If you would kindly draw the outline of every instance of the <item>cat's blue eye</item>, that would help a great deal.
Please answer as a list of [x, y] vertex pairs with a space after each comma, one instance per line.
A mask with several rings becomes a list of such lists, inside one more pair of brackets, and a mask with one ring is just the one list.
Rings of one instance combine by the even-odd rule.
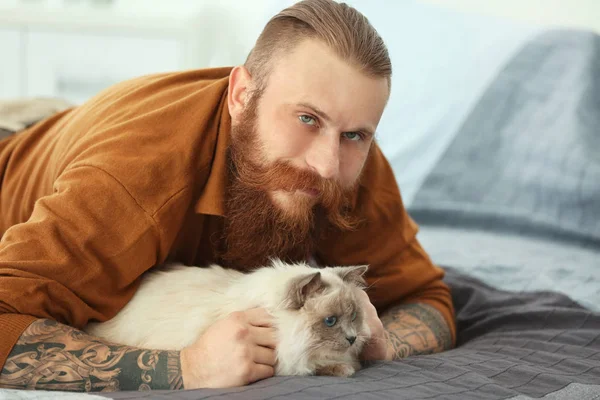
[[329, 327], [331, 327], [335, 325], [337, 321], [337, 318], [334, 316], [329, 316], [324, 319], [324, 323]]
[[353, 321], [355, 320], [357, 315], [356, 311], [355, 310], [352, 314], [351, 319]]
[[299, 117], [300, 121], [304, 124], [311, 125], [316, 125], [316, 121], [315, 118], [314, 118], [309, 115], [300, 115]]

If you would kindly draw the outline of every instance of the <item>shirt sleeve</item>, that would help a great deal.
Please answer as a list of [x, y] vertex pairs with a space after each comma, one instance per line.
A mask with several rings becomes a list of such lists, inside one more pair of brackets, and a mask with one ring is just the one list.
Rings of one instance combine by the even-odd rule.
[[25, 328], [36, 318], [48, 318], [81, 329], [90, 319], [105, 320], [115, 315], [133, 296], [142, 273], [154, 265], [160, 257], [160, 234], [154, 219], [143, 210], [115, 178], [97, 167], [83, 166], [65, 171], [55, 182], [52, 194], [38, 200], [29, 219], [8, 229], [0, 242], [0, 362], [1, 366]]
[[452, 342], [455, 343], [455, 325], [454, 310], [449, 288], [442, 280], [445, 272], [433, 263], [417, 239], [418, 226], [406, 212], [392, 168], [376, 143], [372, 148], [364, 168], [354, 205], [353, 212], [359, 219], [359, 224], [354, 230], [346, 232], [333, 231], [328, 233], [320, 244], [317, 254], [318, 259], [326, 265], [370, 265], [365, 278], [369, 287], [367, 291], [372, 302], [380, 313], [392, 305], [403, 303], [424, 303], [432, 306], [442, 314], [451, 330]]

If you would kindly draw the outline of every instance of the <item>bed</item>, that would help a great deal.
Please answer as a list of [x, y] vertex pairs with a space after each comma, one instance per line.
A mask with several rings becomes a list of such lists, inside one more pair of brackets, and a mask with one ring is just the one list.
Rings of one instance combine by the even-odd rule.
[[[600, 399], [600, 36], [584, 31], [511, 27], [511, 37], [505, 25], [503, 39], [493, 51], [495, 62], [477, 72], [466, 86], [457, 84], [451, 100], [448, 94], [450, 82], [422, 83], [424, 92], [440, 90], [439, 97], [427, 100], [439, 108], [423, 107], [428, 113], [419, 115], [425, 122], [403, 120], [416, 113], [406, 105], [425, 95], [420, 92], [391, 104], [397, 109], [382, 121], [380, 141], [396, 173], [410, 213], [420, 226], [419, 238], [435, 262], [445, 268], [457, 314], [457, 348], [440, 354], [411, 357], [400, 361], [371, 363], [351, 378], [311, 377], [276, 377], [236, 389], [110, 393], [78, 397], [125, 399], [386, 399]], [[33, 398], [50, 393], [19, 393], [20, 398]], [[397, 139], [403, 131], [411, 132], [407, 139]], [[0, 397], [17, 393], [0, 390]], [[409, 79], [397, 86], [406, 89]], [[410, 9], [404, 18], [411, 19]]]

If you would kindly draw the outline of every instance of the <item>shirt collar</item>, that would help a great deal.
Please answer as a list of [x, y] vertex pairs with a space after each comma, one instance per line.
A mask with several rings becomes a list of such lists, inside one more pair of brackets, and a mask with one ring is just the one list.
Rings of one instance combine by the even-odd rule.
[[219, 216], [223, 217], [225, 213], [225, 194], [229, 185], [228, 170], [228, 162], [227, 155], [231, 137], [231, 119], [228, 108], [227, 101], [227, 90], [225, 90], [219, 106], [220, 112], [220, 119], [218, 122], [216, 143], [213, 162], [210, 166], [209, 175], [204, 187], [196, 203], [195, 208], [195, 213]]

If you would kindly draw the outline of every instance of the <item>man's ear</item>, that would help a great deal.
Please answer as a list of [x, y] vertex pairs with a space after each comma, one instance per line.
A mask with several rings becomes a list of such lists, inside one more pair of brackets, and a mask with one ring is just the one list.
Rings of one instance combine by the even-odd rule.
[[228, 96], [228, 106], [230, 115], [233, 121], [237, 120], [245, 108], [248, 99], [250, 86], [252, 82], [252, 78], [248, 70], [243, 65], [234, 67], [230, 73], [229, 77]]

